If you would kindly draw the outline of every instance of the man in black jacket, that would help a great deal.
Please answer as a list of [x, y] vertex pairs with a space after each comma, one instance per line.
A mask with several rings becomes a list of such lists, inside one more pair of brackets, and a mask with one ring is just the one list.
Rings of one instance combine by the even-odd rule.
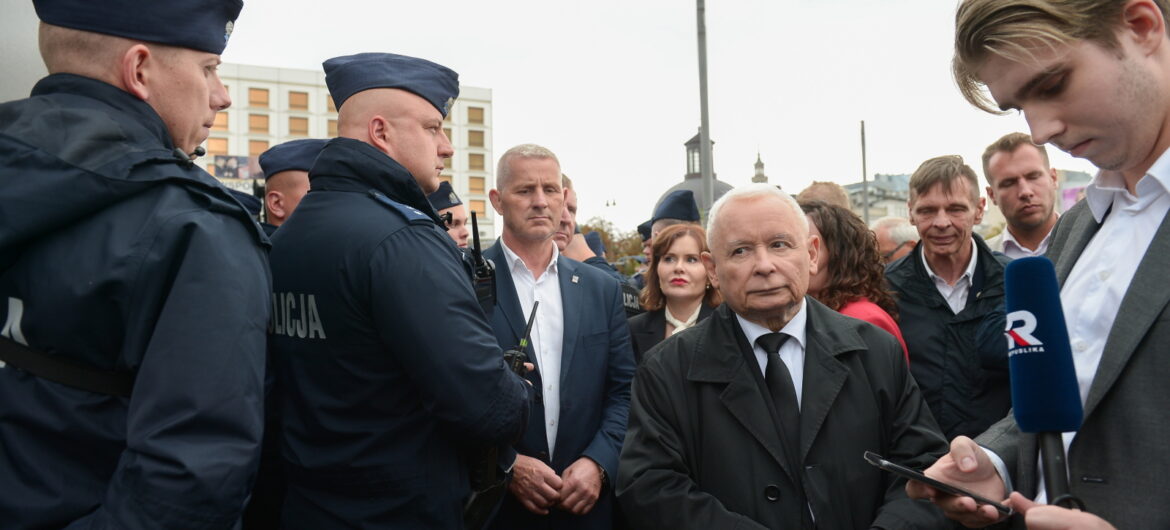
[[217, 113], [232, 103], [215, 70], [242, 4], [237, 1], [120, 2], [83, 0], [38, 0], [41, 54], [51, 75], [37, 82], [29, 98], [0, 105], [0, 350], [14, 347], [30, 356], [23, 359], [0, 353], [0, 501], [0, 528], [230, 528], [238, 521], [254, 477], [260, 449], [269, 277], [265, 255], [268, 241], [238, 201], [212, 177], [191, 162]]
[[843, 316], [806, 296], [809, 274], [815, 272], [819, 238], [809, 235], [807, 219], [793, 199], [773, 186], [754, 184], [728, 191], [710, 210], [710, 252], [702, 255], [711, 280], [726, 300], [711, 317], [669, 338], [650, 350], [636, 376], [628, 429], [618, 469], [617, 493], [632, 527], [654, 529], [709, 529], [818, 528], [822, 530], [905, 528], [938, 529], [946, 524], [940, 511], [904, 496], [902, 481], [866, 464], [861, 457], [868, 449], [912, 468], [934, 461], [947, 446], [908, 371], [899, 345], [892, 336], [870, 324]]
[[910, 218], [922, 238], [911, 254], [887, 266], [886, 277], [897, 295], [900, 326], [909, 351], [911, 370], [947, 439], [960, 435], [974, 436], [1004, 416], [1010, 408], [1007, 350], [1002, 333], [1005, 326], [1003, 288], [1003, 271], [1008, 259], [1000, 254], [992, 253], [972, 228], [981, 221], [984, 206], [974, 171], [957, 156], [942, 156], [925, 161], [910, 178]]
[[276, 373], [283, 456], [290, 481], [281, 524], [286, 528], [463, 528], [462, 506], [470, 491], [465, 448], [509, 443], [519, 437], [527, 421], [529, 385], [508, 369], [461, 262], [461, 255], [425, 195], [437, 189], [444, 159], [453, 153], [441, 123], [458, 89], [456, 72], [423, 59], [369, 52], [325, 61], [326, 81], [339, 108], [339, 136], [324, 147], [310, 172], [311, 190], [273, 237], [273, 323], [270, 351]]

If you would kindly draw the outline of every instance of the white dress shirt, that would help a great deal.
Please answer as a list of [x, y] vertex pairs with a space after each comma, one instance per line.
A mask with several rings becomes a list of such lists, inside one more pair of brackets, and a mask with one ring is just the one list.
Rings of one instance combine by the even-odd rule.
[[501, 237], [500, 242], [524, 317], [528, 319], [535, 301], [540, 301], [538, 313], [531, 332], [531, 345], [536, 361], [536, 369], [541, 375], [545, 426], [550, 460], [553, 454], [559, 421], [560, 399], [559, 394], [564, 323], [563, 307], [558, 275], [557, 260], [560, 252], [550, 239], [549, 244], [552, 248], [552, 258], [546, 269], [537, 277], [505, 243]]
[[[802, 299], [800, 310], [779, 332], [789, 336], [788, 340], [784, 342], [778, 353], [779, 357], [785, 364], [792, 379], [799, 409], [802, 400], [803, 380], [803, 368], [805, 359], [806, 327], [807, 317], [806, 310], [807, 306]], [[747, 320], [736, 314], [736, 318], [748, 341], [752, 346], [761, 373], [765, 375], [768, 362], [768, 354], [755, 342], [759, 337], [772, 332], [768, 328]]]
[[1017, 259], [1027, 257], [1042, 256], [1047, 250], [1052, 232], [1052, 230], [1044, 237], [1035, 250], [1031, 250], [1021, 245], [1006, 226], [1002, 233], [1003, 253], [1011, 259]]
[[961, 312], [966, 304], [978, 258], [978, 250], [973, 239], [971, 239], [971, 257], [966, 269], [954, 285], [950, 285], [946, 280], [934, 273], [927, 260], [925, 248], [921, 254], [921, 258], [926, 271], [940, 294], [946, 301], [953, 313], [957, 314]]
[[[1095, 219], [1103, 224], [1085, 248], [1061, 288], [1061, 303], [1067, 326], [1081, 400], [1084, 405], [1103, 353], [1106, 341], [1112, 328], [1123, 298], [1157, 230], [1170, 209], [1170, 150], [1161, 156], [1135, 187], [1136, 195], [1129, 193], [1120, 174], [1115, 172], [1101, 172], [1086, 189], [1086, 201]], [[1042, 473], [1039, 478], [1037, 502], [1047, 502]], [[1062, 433], [1066, 455], [1076, 432]]]

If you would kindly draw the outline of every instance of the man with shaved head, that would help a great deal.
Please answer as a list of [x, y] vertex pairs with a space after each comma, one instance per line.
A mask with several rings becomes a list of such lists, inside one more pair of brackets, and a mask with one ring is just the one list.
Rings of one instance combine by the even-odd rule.
[[256, 471], [262, 428], [265, 331], [269, 318], [266, 239], [248, 213], [216, 180], [192, 163], [218, 112], [232, 104], [215, 70], [242, 6], [238, 0], [179, 0], [172, 2], [96, 0], [36, 0], [41, 54], [50, 75], [38, 82], [27, 99], [0, 104], [0, 381], [0, 528], [230, 528], [238, 523]]
[[529, 385], [508, 369], [478, 301], [460, 253], [452, 243], [426, 195], [438, 190], [443, 161], [454, 153], [441, 124], [458, 90], [457, 73], [424, 59], [381, 53], [364, 53], [325, 61], [326, 84], [339, 108], [339, 137], [326, 143], [309, 173], [310, 191], [273, 237], [273, 322], [270, 349], [277, 382], [282, 454], [290, 481], [282, 515], [284, 528], [463, 528], [463, 506], [470, 492], [466, 448], [510, 443], [520, 435], [527, 420]]

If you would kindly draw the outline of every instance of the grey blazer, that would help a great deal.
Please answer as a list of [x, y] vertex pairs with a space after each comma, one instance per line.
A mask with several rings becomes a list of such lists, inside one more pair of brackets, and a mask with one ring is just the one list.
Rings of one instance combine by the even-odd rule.
[[[1164, 218], [1125, 293], [1087, 398], [1083, 424], [1071, 446], [1067, 457], [1072, 493], [1085, 501], [1088, 510], [1101, 516], [1119, 528], [1170, 529], [1170, 450], [1166, 445], [1170, 440], [1170, 229], [1170, 223]], [[1038, 484], [1036, 436], [1019, 432], [1011, 414], [984, 432], [976, 441], [1000, 455], [1013, 473], [1014, 487], [1029, 498], [1035, 495]], [[1047, 255], [1054, 261], [1059, 282], [1064, 283], [1080, 255], [1100, 227], [1084, 200], [1059, 219]], [[1015, 526], [1023, 527], [1022, 518], [1016, 517]], [[1119, 254], [1129, 249], [1117, 248]]]

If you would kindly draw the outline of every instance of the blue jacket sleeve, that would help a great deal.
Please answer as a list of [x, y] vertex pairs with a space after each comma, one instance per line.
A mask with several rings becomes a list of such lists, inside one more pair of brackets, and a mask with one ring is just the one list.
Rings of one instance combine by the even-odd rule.
[[585, 450], [583, 455], [597, 462], [606, 472], [611, 481], [617, 478], [618, 459], [625, 436], [631, 399], [631, 382], [635, 369], [635, 365], [625, 311], [621, 303], [621, 290], [617, 283], [607, 284], [609, 291], [605, 299], [608, 307], [609, 344], [606, 394], [600, 429]]
[[488, 444], [512, 443], [524, 430], [529, 409], [527, 383], [508, 369], [457, 253], [447, 236], [432, 227], [412, 226], [395, 232], [380, 245], [371, 258], [369, 270], [373, 321], [384, 343], [396, 345], [393, 351], [409, 352], [408, 357], [399, 360], [424, 395], [423, 400], [431, 413], [451, 430], [479, 443]]
[[165, 220], [143, 262], [142, 271], [128, 301], [127, 340], [148, 340], [127, 410], [125, 449], [112, 476], [102, 504], [94, 512], [73, 523], [70, 528], [178, 529], [185, 528], [230, 528], [238, 522], [255, 475], [263, 425], [263, 391], [266, 331], [269, 315], [270, 277], [264, 252], [239, 220], [200, 209], [180, 213]]

